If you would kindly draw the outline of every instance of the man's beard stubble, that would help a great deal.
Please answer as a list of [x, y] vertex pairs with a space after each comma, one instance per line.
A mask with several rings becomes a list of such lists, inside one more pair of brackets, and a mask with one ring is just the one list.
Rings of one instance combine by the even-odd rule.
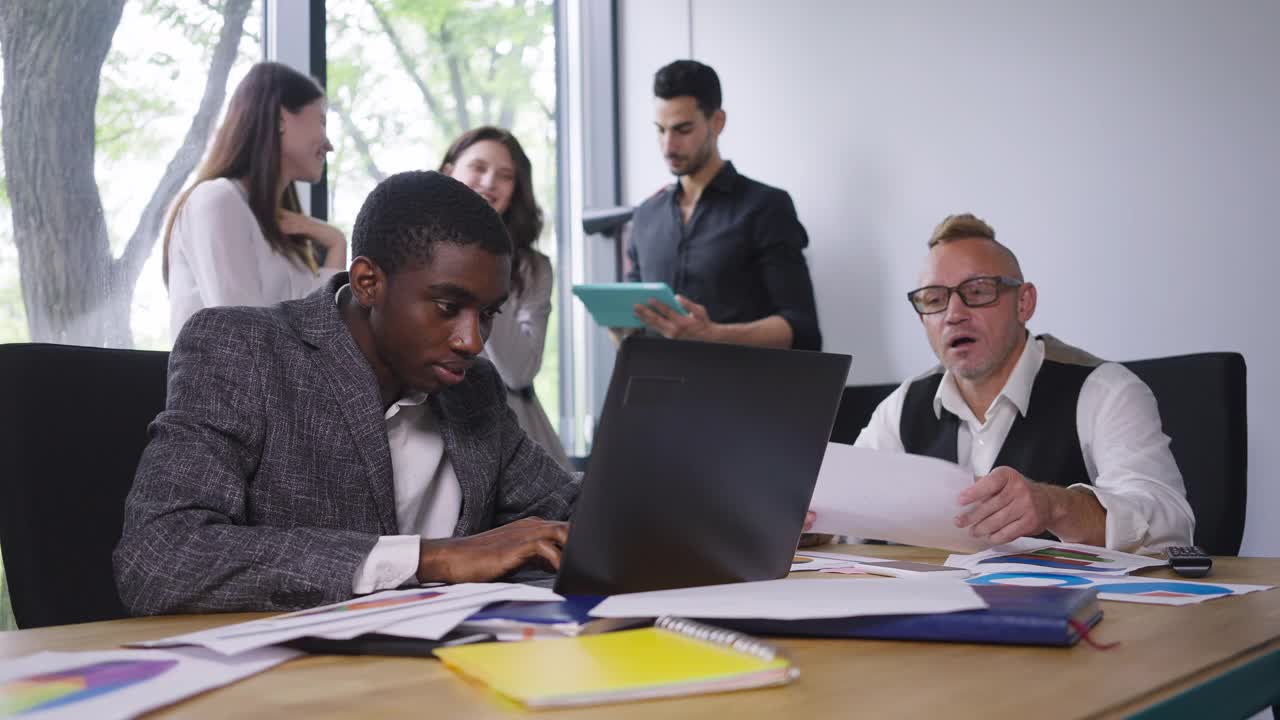
[[[693, 157], [689, 164], [682, 170], [671, 169], [672, 174], [677, 177], [688, 176], [694, 175], [701, 171], [708, 163], [712, 154], [712, 145], [709, 138], [708, 139]], [[670, 167], [671, 156], [666, 156]]]

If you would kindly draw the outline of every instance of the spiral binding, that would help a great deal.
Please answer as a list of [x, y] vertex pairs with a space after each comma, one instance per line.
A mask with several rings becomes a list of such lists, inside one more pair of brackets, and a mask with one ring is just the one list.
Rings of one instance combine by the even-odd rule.
[[786, 656], [780, 648], [743, 633], [709, 625], [691, 620], [672, 616], [662, 616], [654, 623], [655, 627], [699, 640], [722, 646], [769, 661]]

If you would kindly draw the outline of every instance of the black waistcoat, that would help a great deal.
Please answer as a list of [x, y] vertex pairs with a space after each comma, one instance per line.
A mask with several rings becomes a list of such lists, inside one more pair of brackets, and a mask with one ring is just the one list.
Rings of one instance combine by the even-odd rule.
[[[1027, 414], [1016, 417], [993, 467], [1009, 466], [1033, 481], [1064, 487], [1079, 483], [1091, 484], [1091, 479], [1086, 471], [1076, 423], [1077, 407], [1081, 386], [1096, 367], [1052, 361], [1046, 357], [1033, 383]], [[958, 416], [942, 407], [940, 418], [934, 414], [933, 400], [943, 377], [942, 372], [936, 372], [911, 383], [906, 394], [900, 422], [900, 434], [906, 452], [930, 456], [957, 462], [957, 434], [961, 421]]]

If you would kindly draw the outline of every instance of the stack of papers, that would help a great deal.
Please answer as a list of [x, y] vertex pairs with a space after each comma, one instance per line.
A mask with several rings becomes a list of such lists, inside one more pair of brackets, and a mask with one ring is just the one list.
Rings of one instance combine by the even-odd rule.
[[1066, 574], [1095, 574], [1121, 576], [1140, 569], [1167, 565], [1165, 560], [1088, 545], [1033, 538], [1022, 538], [1003, 545], [970, 555], [950, 555], [945, 565], [969, 569], [977, 573], [988, 574], [999, 572], [1050, 572]]
[[385, 591], [342, 602], [288, 614], [135, 644], [140, 647], [200, 646], [228, 656], [306, 637], [345, 641], [369, 633], [433, 640], [438, 640], [469, 616], [490, 603], [502, 601], [546, 601], [563, 599], [549, 589], [509, 583], [472, 583], [447, 586]]
[[983, 609], [989, 606], [969, 585], [957, 580], [938, 580], [863, 582], [850, 581], [804, 582], [783, 579], [615, 595], [607, 598], [590, 612], [594, 617], [653, 617], [667, 615], [696, 618], [781, 619], [785, 620], [936, 613]]
[[1087, 545], [1023, 538], [1005, 545], [970, 555], [951, 555], [945, 563], [950, 566], [966, 568], [978, 575], [966, 581], [975, 586], [1007, 585], [1029, 587], [1092, 588], [1102, 600], [1168, 605], [1194, 604], [1218, 598], [1271, 589], [1272, 586], [1231, 584], [1129, 576], [1134, 571], [1167, 565], [1164, 560]]
[[306, 637], [345, 640], [369, 633], [438, 640], [473, 613], [490, 603], [504, 601], [551, 601], [563, 599], [549, 589], [506, 583], [484, 583], [387, 591], [303, 611], [135, 644], [136, 649], [95, 652], [46, 652], [0, 663], [0, 717], [19, 716], [43, 720], [58, 718], [129, 718], [196, 694], [243, 679], [301, 654], [295, 650], [272, 646]]
[[851, 568], [858, 562], [865, 561], [875, 561], [881, 559], [864, 556], [808, 551], [800, 551], [794, 555], [790, 572], [804, 572]]

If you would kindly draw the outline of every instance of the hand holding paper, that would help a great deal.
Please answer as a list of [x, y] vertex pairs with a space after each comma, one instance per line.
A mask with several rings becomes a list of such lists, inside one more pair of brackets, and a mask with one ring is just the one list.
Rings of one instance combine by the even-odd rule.
[[1044, 487], [1033, 483], [1012, 467], [996, 467], [988, 475], [980, 477], [960, 494], [959, 502], [972, 502], [973, 506], [957, 514], [955, 521], [957, 527], [968, 529], [973, 536], [989, 538], [993, 544], [1007, 543], [1020, 537], [1038, 535], [1046, 530], [1052, 518], [1053, 503]]
[[959, 495], [973, 484], [973, 475], [958, 465], [930, 457], [879, 451], [831, 442], [827, 448], [810, 507], [816, 514], [812, 532], [841, 534], [972, 553], [990, 547], [990, 541], [972, 536], [967, 528], [956, 528], [955, 517], [966, 509], [958, 502]]
[[1063, 488], [1034, 482], [1010, 466], [995, 467], [988, 475], [980, 477], [960, 495], [959, 501], [971, 507], [957, 516], [956, 526], [968, 528], [974, 537], [987, 537], [992, 544], [1002, 544], [1024, 537], [1038, 536], [1046, 530], [1065, 540], [1096, 545], [1106, 545], [1106, 512], [1092, 493], [1074, 488]]

